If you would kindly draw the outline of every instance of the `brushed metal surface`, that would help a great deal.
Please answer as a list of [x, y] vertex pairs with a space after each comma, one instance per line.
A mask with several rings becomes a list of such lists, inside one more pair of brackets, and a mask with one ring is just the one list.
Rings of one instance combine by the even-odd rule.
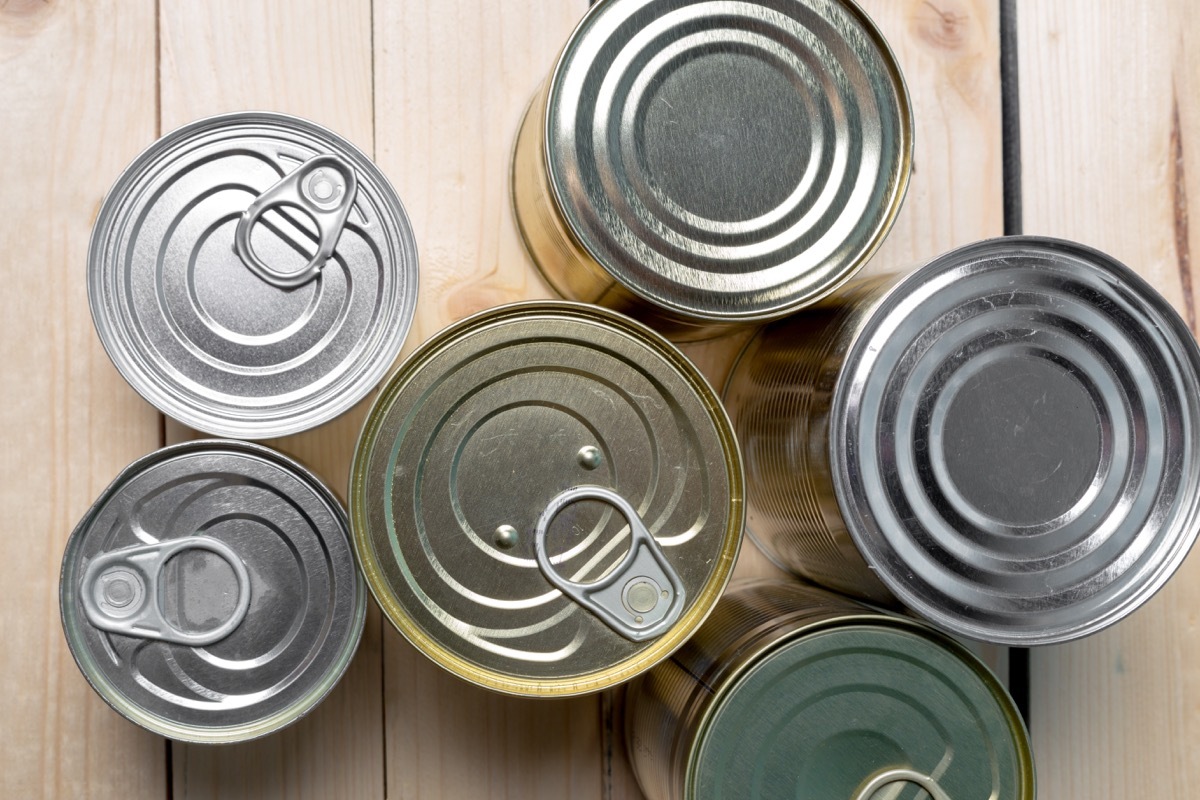
[[902, 202], [911, 166], [912, 122], [904, 81], [888, 46], [869, 18], [854, 3], [811, 0], [606, 0], [593, 6], [567, 43], [548, 82], [533, 103], [518, 136], [514, 167], [514, 203], [529, 252], [552, 286], [568, 298], [600, 303], [633, 314], [679, 340], [709, 337], [734, 324], [776, 318], [825, 296], [863, 265], [885, 237]]
[[[414, 312], [417, 288], [416, 249], [409, 221], [389, 182], [362, 152], [335, 134], [305, 120], [273, 113], [247, 112], [201, 119], [164, 136], [139, 156], [117, 180], [105, 200], [92, 233], [88, 266], [89, 303], [98, 334], [116, 368], [147, 401], [190, 427], [218, 435], [254, 439], [280, 436], [314, 427], [349, 409], [381, 380], [401, 349]], [[348, 215], [336, 230], [294, 202], [258, 210], [242, 251], [253, 253], [256, 261], [243, 262], [235, 245], [239, 221], [260, 195], [325, 156], [352, 169], [357, 187]], [[335, 240], [337, 248], [317, 272], [316, 261]]]
[[700, 798], [802, 798], [812, 800], [890, 797], [925, 784], [951, 798], [982, 797], [1029, 800], [1035, 797], [1032, 756], [1027, 734], [1010, 697], [986, 667], [952, 639], [909, 619], [880, 613], [815, 588], [776, 580], [734, 583], [699, 632], [670, 659], [632, 682], [627, 693], [627, 742], [638, 781], [649, 800], [696, 800]]
[[[465, 679], [503, 692], [540, 696], [589, 693], [623, 681], [667, 656], [700, 624], [727, 583], [740, 543], [743, 522], [741, 465], [731, 428], [718, 400], [700, 374], [674, 347], [645, 327], [604, 309], [564, 303], [523, 303], [492, 309], [448, 328], [413, 354], [381, 392], [360, 437], [352, 471], [351, 506], [354, 539], [369, 585], [393, 624], [430, 658]], [[535, 558], [535, 528], [556, 496], [581, 486], [604, 487], [629, 503], [676, 577], [684, 603], [677, 622], [655, 638], [635, 642], [549, 582]], [[586, 499], [559, 510], [545, 532], [545, 561], [563, 579], [587, 584], [611, 574], [631, 548], [629, 524], [613, 505]], [[613, 600], [637, 611], [640, 589], [634, 585]]]
[[749, 481], [749, 528], [766, 549], [789, 568], [840, 589], [885, 600], [889, 593], [925, 618], [960, 635], [1003, 644], [1036, 645], [1076, 639], [1114, 623], [1144, 603], [1176, 570], [1200, 531], [1200, 347], [1166, 301], [1132, 271], [1102, 253], [1068, 242], [1032, 236], [978, 242], [940, 257], [910, 275], [867, 281], [821, 312], [770, 326], [746, 349], [725, 392], [745, 452]]
[[[298, 719], [318, 704], [345, 671], [362, 635], [367, 593], [353, 556], [345, 514], [335, 497], [312, 474], [267, 448], [237, 442], [201, 441], [166, 447], [131, 464], [100, 497], [71, 535], [64, 556], [59, 588], [63, 625], [72, 654], [88, 681], [114, 709], [145, 728], [173, 739], [202, 742], [242, 741], [265, 735]], [[173, 544], [188, 536], [215, 540], [242, 560], [249, 583], [249, 605], [241, 622], [217, 643], [190, 647], [143, 636], [107, 632], [89, 624], [79, 592], [82, 579], [91, 561], [136, 545]], [[189, 548], [169, 557], [158, 576], [157, 602], [164, 618], [178, 631], [210, 631], [235, 614], [240, 597], [234, 569], [218, 552]]]

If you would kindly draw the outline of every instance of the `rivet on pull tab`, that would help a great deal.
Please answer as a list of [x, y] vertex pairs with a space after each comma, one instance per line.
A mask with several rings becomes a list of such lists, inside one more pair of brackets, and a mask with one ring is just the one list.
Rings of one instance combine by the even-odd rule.
[[[315, 278], [333, 253], [349, 215], [357, 190], [357, 177], [349, 164], [337, 155], [325, 154], [309, 159], [257, 197], [242, 215], [235, 233], [235, 250], [246, 266], [264, 280], [281, 288], [296, 288]], [[311, 216], [318, 229], [318, 249], [305, 268], [297, 271], [279, 271], [265, 264], [254, 251], [250, 242], [252, 229], [266, 211], [281, 206], [296, 207]]]
[[951, 800], [948, 794], [930, 777], [909, 769], [896, 768], [874, 775], [850, 800], [877, 800], [876, 795], [886, 787], [898, 784], [907, 784], [914, 785], [922, 789], [934, 800]]
[[[659, 636], [675, 624], [682, 612], [686, 598], [683, 584], [635, 510], [622, 496], [607, 488], [596, 486], [580, 486], [565, 491], [552, 499], [538, 520], [534, 540], [535, 556], [540, 569], [549, 582], [577, 603], [596, 615], [618, 633], [633, 641], [640, 642]], [[589, 585], [565, 579], [554, 569], [546, 552], [545, 539], [552, 520], [566, 506], [582, 500], [600, 500], [617, 508], [628, 522], [631, 533], [631, 547], [622, 562], [605, 577]]]
[[[99, 555], [88, 564], [81, 582], [80, 596], [88, 620], [96, 628], [128, 636], [192, 646], [213, 644], [228, 635], [243, 621], [249, 607], [250, 587], [247, 569], [241, 560], [228, 545], [208, 536], [188, 536], [155, 543], [124, 548]], [[238, 586], [238, 600], [231, 617], [212, 630], [192, 633], [180, 630], [166, 619], [160, 604], [160, 574], [170, 558], [184, 551], [193, 549], [208, 550], [223, 558], [233, 570]]]

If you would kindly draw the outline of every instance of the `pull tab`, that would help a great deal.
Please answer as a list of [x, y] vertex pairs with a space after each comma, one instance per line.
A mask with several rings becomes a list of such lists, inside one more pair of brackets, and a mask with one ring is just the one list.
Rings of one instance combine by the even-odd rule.
[[[339, 156], [327, 154], [316, 156], [306, 161], [256, 198], [242, 215], [235, 233], [235, 250], [245, 265], [264, 280], [280, 288], [295, 288], [315, 278], [333, 253], [351, 209], [357, 190], [357, 178], [351, 166]], [[253, 250], [250, 241], [252, 228], [266, 211], [278, 206], [293, 206], [311, 215], [318, 229], [318, 247], [316, 253], [304, 269], [292, 272], [281, 272], [265, 264]]]
[[869, 780], [854, 796], [851, 800], [872, 800], [879, 791], [887, 786], [895, 784], [912, 784], [921, 788], [934, 800], [951, 800], [948, 794], [930, 777], [909, 769], [898, 768], [881, 772]]
[[[590, 611], [624, 637], [638, 643], [659, 636], [673, 625], [681, 615], [686, 597], [682, 582], [632, 506], [616, 492], [600, 486], [579, 486], [563, 492], [550, 501], [537, 523], [534, 540], [535, 554], [540, 570], [549, 582], [577, 603]], [[563, 578], [551, 564], [545, 548], [545, 539], [552, 520], [567, 505], [587, 499], [603, 501], [617, 508], [628, 522], [631, 532], [631, 547], [622, 562], [609, 574], [595, 583], [583, 584]]]
[[[82, 577], [80, 594], [87, 618], [97, 628], [122, 635], [192, 646], [200, 646], [215, 643], [233, 631], [246, 616], [250, 599], [250, 583], [245, 565], [227, 544], [206, 536], [189, 536], [156, 543], [125, 548], [106, 553], [92, 560]], [[232, 567], [238, 586], [237, 604], [231, 617], [214, 629], [197, 633], [181, 631], [167, 620], [160, 605], [160, 573], [169, 559], [183, 551], [191, 549], [208, 550], [223, 558]]]

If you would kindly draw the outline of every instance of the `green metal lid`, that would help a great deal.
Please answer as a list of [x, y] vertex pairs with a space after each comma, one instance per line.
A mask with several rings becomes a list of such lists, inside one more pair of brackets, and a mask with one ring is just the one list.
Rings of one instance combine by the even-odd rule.
[[978, 661], [954, 641], [897, 620], [896, 626], [887, 623], [846, 626], [783, 641], [760, 657], [724, 691], [699, 732], [688, 769], [686, 797], [711, 799], [874, 800], [1024, 800], [1035, 797], [1032, 758], [1024, 725], [1005, 690]]

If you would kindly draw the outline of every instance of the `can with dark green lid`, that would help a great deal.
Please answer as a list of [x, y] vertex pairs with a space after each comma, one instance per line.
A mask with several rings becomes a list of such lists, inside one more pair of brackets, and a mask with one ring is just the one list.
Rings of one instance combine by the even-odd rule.
[[650, 800], [769, 800], [895, 800], [899, 798], [1030, 800], [1035, 797], [1034, 767], [1027, 732], [1013, 702], [997, 678], [959, 643], [919, 622], [875, 611], [819, 589], [784, 582], [758, 581], [732, 586], [698, 634], [670, 659], [630, 684], [626, 721], [630, 757], [642, 789]]

